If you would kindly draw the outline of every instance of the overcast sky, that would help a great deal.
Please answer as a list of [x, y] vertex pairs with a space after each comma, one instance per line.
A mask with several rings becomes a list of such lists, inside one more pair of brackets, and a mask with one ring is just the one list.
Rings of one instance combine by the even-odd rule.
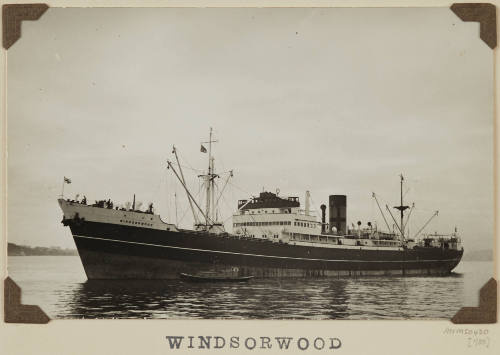
[[[133, 192], [145, 204], [152, 200], [164, 220], [175, 222], [174, 191], [178, 197], [177, 219], [184, 228], [192, 223], [185, 195], [165, 164], [175, 143], [186, 166], [206, 169], [206, 154], [200, 153], [200, 142], [207, 139], [209, 127], [213, 127], [219, 143], [215, 146], [216, 168], [221, 171], [234, 170], [234, 177], [221, 204], [222, 220], [227, 220], [236, 209], [237, 200], [266, 189], [304, 198], [305, 189], [311, 191], [314, 209], [328, 200], [328, 194], [347, 194], [349, 223], [375, 221], [384, 226], [370, 193], [377, 192], [383, 205], [395, 206], [399, 196], [399, 173], [406, 176], [405, 200], [417, 203], [410, 226], [412, 234], [437, 210], [441, 212], [426, 231], [449, 233], [457, 225], [467, 250], [491, 248], [493, 231], [493, 51], [479, 39], [479, 24], [462, 22], [447, 8], [365, 9], [49, 9], [38, 21], [22, 23], [22, 38], [8, 50], [8, 174], [9, 242], [29, 245], [75, 247], [68, 229], [61, 225], [62, 213], [56, 203], [64, 176], [72, 178], [72, 184], [65, 186], [65, 195], [85, 194], [90, 201], [109, 197], [119, 204], [132, 200]], [[184, 170], [194, 194], [199, 190], [195, 171]]]

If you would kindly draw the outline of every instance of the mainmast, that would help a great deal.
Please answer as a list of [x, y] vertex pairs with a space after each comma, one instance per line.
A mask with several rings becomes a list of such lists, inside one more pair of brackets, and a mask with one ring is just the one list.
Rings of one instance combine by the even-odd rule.
[[404, 239], [404, 211], [411, 207], [403, 205], [403, 184], [404, 178], [402, 174], [400, 176], [400, 205], [398, 206], [394, 206], [394, 208], [400, 211], [400, 224], [399, 228], [401, 235], [401, 241], [405, 240]]

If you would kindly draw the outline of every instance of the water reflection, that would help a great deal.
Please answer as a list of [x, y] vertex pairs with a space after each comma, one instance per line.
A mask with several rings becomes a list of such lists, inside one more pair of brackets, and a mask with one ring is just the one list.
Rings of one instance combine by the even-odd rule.
[[457, 296], [463, 294], [463, 283], [460, 274], [449, 277], [376, 278], [314, 279], [252, 280], [247, 283], [191, 283], [179, 280], [147, 281], [126, 280], [122, 281], [89, 281], [79, 284], [75, 284], [72, 290], [61, 294], [60, 304], [66, 304], [64, 311], [59, 313], [57, 317], [72, 318], [157, 318], [180, 319], [191, 318], [214, 319], [319, 319], [450, 318], [462, 305], [462, 298]]
[[[347, 280], [298, 280], [253, 280], [247, 283], [191, 283], [179, 280], [145, 281], [128, 280], [120, 281], [89, 281], [76, 285], [69, 295], [67, 312], [59, 315], [63, 317], [112, 318], [196, 318], [212, 319], [216, 318], [247, 319], [339, 319], [347, 317], [348, 296], [345, 291]], [[64, 292], [60, 297], [67, 298], [69, 293]]]

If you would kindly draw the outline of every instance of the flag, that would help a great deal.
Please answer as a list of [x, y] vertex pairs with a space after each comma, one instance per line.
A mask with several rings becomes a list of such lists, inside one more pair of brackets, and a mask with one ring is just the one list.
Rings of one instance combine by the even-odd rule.
[[68, 184], [72, 183], [71, 182], [71, 180], [69, 178], [65, 177], [64, 178], [64, 182]]
[[202, 144], [200, 150], [202, 153], [206, 153], [208, 151], [206, 149]]

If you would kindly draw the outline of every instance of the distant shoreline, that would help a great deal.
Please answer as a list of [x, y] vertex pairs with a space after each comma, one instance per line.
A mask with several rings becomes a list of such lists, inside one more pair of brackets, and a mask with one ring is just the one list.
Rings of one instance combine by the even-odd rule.
[[32, 247], [23, 245], [19, 245], [12, 243], [8, 243], [8, 256], [78, 256], [78, 253], [76, 249], [65, 249], [58, 247]]
[[493, 261], [493, 251], [491, 250], [479, 250], [477, 251], [465, 252], [462, 259], [464, 261]]

